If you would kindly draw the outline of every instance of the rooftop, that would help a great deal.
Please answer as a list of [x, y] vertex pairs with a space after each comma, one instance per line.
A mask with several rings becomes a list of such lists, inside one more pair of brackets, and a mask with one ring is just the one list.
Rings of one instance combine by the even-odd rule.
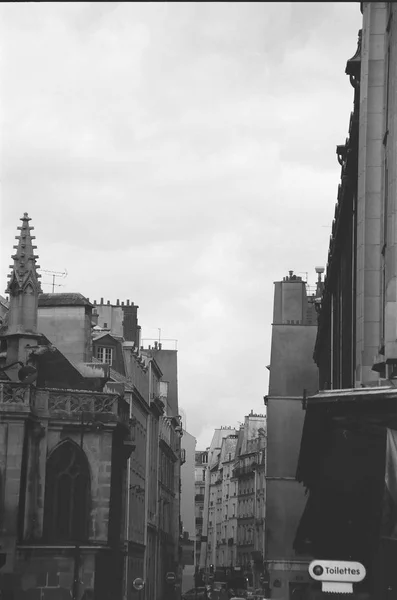
[[79, 293], [44, 293], [39, 295], [38, 307], [49, 306], [92, 306], [88, 299]]

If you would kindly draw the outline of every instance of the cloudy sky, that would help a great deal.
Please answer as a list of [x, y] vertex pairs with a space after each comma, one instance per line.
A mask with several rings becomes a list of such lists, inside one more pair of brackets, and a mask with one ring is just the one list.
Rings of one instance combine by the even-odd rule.
[[[315, 284], [314, 266], [325, 264], [340, 171], [334, 148], [346, 139], [354, 92], [344, 71], [347, 59], [354, 55], [361, 18], [359, 3], [154, 3], [42, 3], [1, 3], [1, 252], [0, 277], [4, 288], [19, 219], [26, 210], [32, 218], [42, 269], [69, 272], [56, 292], [80, 292], [92, 299], [131, 300], [139, 305], [139, 318], [144, 338], [169, 338], [178, 340], [180, 404], [187, 414], [187, 429], [197, 437], [199, 448], [209, 444], [214, 427], [237, 424], [251, 410], [263, 412], [263, 396], [267, 394], [274, 282], [293, 270]], [[43, 274], [44, 291], [51, 292], [50, 277]]]

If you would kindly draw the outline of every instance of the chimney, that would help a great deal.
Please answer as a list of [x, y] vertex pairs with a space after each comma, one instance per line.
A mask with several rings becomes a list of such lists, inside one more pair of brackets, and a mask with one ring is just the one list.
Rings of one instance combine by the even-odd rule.
[[127, 306], [131, 305], [130, 304], [130, 300], [128, 298], [127, 300]]
[[158, 342], [156, 341], [155, 340], [154, 345], [155, 350], [159, 349], [158, 348]]
[[110, 305], [110, 301], [108, 299], [107, 303], [108, 307]]
[[120, 305], [120, 301], [118, 298], [116, 301], [116, 305], [119, 306]]
[[159, 343], [158, 345], [158, 349], [161, 350], [162, 350], [162, 343]]
[[104, 303], [104, 299], [102, 296], [101, 301], [101, 305], [105, 304]]

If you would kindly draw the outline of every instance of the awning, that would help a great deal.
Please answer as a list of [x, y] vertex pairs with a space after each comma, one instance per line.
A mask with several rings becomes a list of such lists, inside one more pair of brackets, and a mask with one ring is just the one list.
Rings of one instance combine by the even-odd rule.
[[[397, 534], [397, 432], [397, 395], [397, 390], [393, 387], [381, 388], [361, 388], [357, 390], [334, 390], [320, 394], [309, 399], [306, 413], [296, 479], [303, 483], [309, 492], [308, 500], [297, 531], [294, 546], [298, 553], [309, 553], [319, 558], [359, 560], [370, 569], [372, 559], [381, 531], [387, 527], [390, 535], [391, 527]], [[385, 519], [385, 480], [389, 482], [388, 494], [389, 518]]]

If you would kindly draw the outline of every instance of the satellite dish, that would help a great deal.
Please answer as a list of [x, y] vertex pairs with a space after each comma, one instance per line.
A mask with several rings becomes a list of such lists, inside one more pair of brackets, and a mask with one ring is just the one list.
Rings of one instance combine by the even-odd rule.
[[19, 380], [23, 383], [27, 383], [29, 384], [34, 382], [37, 378], [38, 374], [37, 369], [32, 366], [28, 365], [26, 365], [21, 367], [21, 368], [18, 372], [18, 376]]

